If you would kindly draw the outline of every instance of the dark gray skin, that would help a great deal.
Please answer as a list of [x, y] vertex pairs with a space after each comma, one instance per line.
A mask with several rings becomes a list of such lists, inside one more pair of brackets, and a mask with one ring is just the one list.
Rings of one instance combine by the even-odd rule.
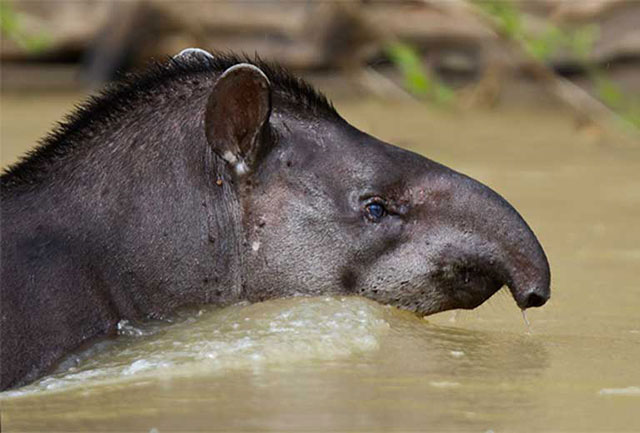
[[521, 309], [543, 305], [549, 297], [550, 272], [545, 254], [528, 225], [504, 199], [482, 184], [423, 157], [385, 143], [348, 125], [320, 95], [283, 71], [258, 61], [237, 65], [243, 59], [190, 52], [142, 77], [135, 77], [80, 110], [34, 153], [2, 175], [1, 360], [0, 390], [23, 385], [45, 374], [65, 355], [104, 336], [115, 335], [118, 321], [168, 317], [179, 306], [209, 303], [219, 305], [299, 295], [360, 295], [424, 315], [457, 308], [474, 309], [506, 283]]

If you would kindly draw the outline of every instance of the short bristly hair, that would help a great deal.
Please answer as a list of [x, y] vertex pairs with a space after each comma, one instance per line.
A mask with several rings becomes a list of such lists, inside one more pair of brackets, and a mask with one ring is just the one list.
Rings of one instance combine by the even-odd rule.
[[153, 63], [142, 72], [126, 74], [120, 79], [108, 85], [98, 95], [89, 97], [85, 102], [79, 105], [42, 140], [38, 146], [28, 152], [16, 163], [6, 168], [0, 176], [0, 186], [5, 187], [22, 184], [31, 184], [38, 180], [40, 171], [45, 170], [53, 161], [70, 153], [82, 141], [82, 137], [97, 125], [124, 115], [156, 90], [164, 86], [171, 86], [205, 74], [216, 75], [239, 63], [249, 63], [261, 69], [269, 79], [274, 93], [303, 111], [331, 118], [339, 116], [329, 100], [305, 81], [293, 75], [280, 65], [262, 60], [259, 56], [238, 55], [227, 53], [213, 53], [212, 57], [204, 56], [195, 56], [171, 58], [161, 63]]

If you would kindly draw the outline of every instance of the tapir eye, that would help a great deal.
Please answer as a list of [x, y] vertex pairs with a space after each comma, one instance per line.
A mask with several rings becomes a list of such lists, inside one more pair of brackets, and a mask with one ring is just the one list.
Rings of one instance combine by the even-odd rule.
[[376, 222], [383, 218], [387, 214], [387, 210], [382, 202], [374, 201], [369, 203], [365, 207], [365, 214], [370, 221]]

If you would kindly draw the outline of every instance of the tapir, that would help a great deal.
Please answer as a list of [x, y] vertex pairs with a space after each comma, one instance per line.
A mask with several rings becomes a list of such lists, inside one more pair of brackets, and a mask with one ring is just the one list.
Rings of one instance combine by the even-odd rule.
[[541, 306], [550, 298], [550, 271], [546, 256], [534, 233], [514, 208], [487, 186], [429, 159], [378, 140], [348, 124], [323, 95], [282, 68], [256, 58], [215, 54], [193, 49], [121, 80], [81, 106], [22, 160], [6, 169], [1, 177], [1, 233], [0, 390], [26, 385], [52, 370], [63, 357], [101, 338], [116, 335], [118, 321], [168, 318], [177, 308], [204, 304], [225, 305], [301, 295], [331, 295], [362, 296], [424, 315], [455, 309], [474, 309], [506, 284], [520, 309]]

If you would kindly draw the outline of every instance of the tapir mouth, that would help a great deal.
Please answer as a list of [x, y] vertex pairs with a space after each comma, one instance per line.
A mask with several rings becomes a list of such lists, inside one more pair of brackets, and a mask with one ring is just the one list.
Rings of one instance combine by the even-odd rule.
[[507, 283], [507, 279], [498, 271], [494, 269], [476, 265], [460, 264], [455, 265], [451, 264], [448, 266], [440, 267], [437, 272], [432, 273], [431, 278], [436, 284], [441, 292], [445, 295], [448, 304], [445, 309], [474, 309], [483, 303], [491, 297]]
[[[445, 309], [473, 309], [485, 302], [503, 287], [507, 286], [519, 308], [523, 310], [544, 305], [550, 297], [550, 272], [546, 257], [537, 240], [529, 230], [522, 238], [511, 242], [504, 240], [492, 244], [484, 242], [468, 242], [460, 246], [453, 244], [441, 249], [436, 259], [431, 262], [430, 282], [437, 286], [445, 301]], [[507, 231], [501, 236], [512, 236], [512, 231]]]
[[482, 304], [490, 298], [505, 285], [504, 280], [494, 274], [481, 271], [469, 270], [462, 273], [458, 282], [457, 299], [460, 304], [458, 308], [469, 309], [473, 309]]
[[458, 301], [463, 305], [457, 308], [470, 309], [476, 308], [490, 298], [503, 287], [508, 287], [518, 307], [522, 310], [534, 307], [539, 307], [545, 304], [550, 297], [550, 291], [548, 283], [536, 284], [539, 282], [525, 281], [520, 284], [512, 277], [505, 277], [504, 271], [480, 269], [472, 268], [461, 272], [457, 284], [459, 287], [458, 294], [459, 292]]

